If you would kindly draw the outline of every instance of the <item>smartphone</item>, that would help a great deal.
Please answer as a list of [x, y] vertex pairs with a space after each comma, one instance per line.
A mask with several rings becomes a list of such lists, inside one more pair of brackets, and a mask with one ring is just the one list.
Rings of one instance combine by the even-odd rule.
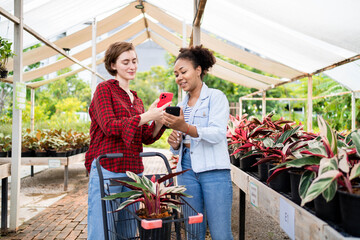
[[165, 112], [171, 114], [175, 116], [180, 116], [180, 107], [176, 106], [169, 106], [165, 108]]
[[167, 103], [171, 102], [173, 97], [173, 93], [169, 92], [164, 92], [160, 94], [159, 98], [160, 100], [157, 105], [158, 108], [166, 104]]

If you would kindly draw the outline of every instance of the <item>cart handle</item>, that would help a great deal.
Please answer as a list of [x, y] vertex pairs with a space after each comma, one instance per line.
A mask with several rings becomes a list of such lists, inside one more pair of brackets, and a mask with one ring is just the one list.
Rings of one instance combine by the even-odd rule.
[[[101, 198], [105, 198], [104, 185], [104, 181], [102, 171], [101, 172], [100, 160], [104, 158], [120, 158], [124, 156], [124, 154], [122, 153], [110, 153], [108, 154], [100, 155], [95, 161], [99, 177], [100, 186]], [[156, 152], [142, 152], [138, 154], [141, 157], [149, 157], [158, 156], [162, 158], [166, 166], [167, 170], [169, 174], [173, 172], [172, 171], [170, 165], [167, 160], [167, 159], [162, 153]], [[103, 223], [104, 229], [105, 239], [108, 240], [108, 236], [107, 231], [108, 227], [107, 226], [107, 217], [103, 215]], [[106, 209], [105, 202], [101, 200], [102, 210]], [[159, 223], [162, 224], [162, 223], [163, 222]]]
[[203, 222], [203, 215], [202, 213], [198, 213], [198, 215], [194, 216], [189, 216], [188, 219], [189, 217], [188, 223], [191, 224], [199, 223]]

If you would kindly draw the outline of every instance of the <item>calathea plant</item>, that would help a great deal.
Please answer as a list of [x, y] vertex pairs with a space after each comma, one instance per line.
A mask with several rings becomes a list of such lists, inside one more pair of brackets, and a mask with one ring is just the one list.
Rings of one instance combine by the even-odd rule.
[[161, 214], [163, 209], [169, 210], [170, 209], [179, 209], [178, 206], [184, 204], [178, 199], [172, 198], [178, 196], [193, 197], [184, 193], [187, 189], [181, 185], [175, 185], [171, 182], [165, 185], [165, 181], [166, 181], [189, 170], [185, 170], [183, 171], [169, 174], [162, 177], [156, 180], [154, 175], [151, 180], [145, 176], [140, 177], [136, 174], [132, 172], [128, 171], [126, 173], [128, 177], [135, 181], [134, 182], [118, 180], [115, 180], [132, 191], [117, 193], [104, 197], [103, 200], [112, 200], [120, 198], [128, 198], [127, 200], [121, 203], [116, 211], [119, 211], [132, 204], [140, 202], [144, 204], [145, 218], [157, 218]]

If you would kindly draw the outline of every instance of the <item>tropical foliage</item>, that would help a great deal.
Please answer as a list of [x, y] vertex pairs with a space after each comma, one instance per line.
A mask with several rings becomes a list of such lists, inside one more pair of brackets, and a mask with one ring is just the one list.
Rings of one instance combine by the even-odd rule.
[[126, 172], [127, 176], [135, 181], [133, 182], [113, 179], [120, 183], [124, 186], [132, 190], [130, 191], [117, 193], [107, 196], [102, 199], [107, 200], [112, 200], [120, 198], [128, 198], [127, 200], [121, 203], [118, 207], [116, 211], [119, 211], [128, 206], [139, 202], [143, 203], [146, 214], [146, 216], [156, 216], [162, 213], [161, 211], [163, 208], [170, 209], [174, 209], [179, 210], [178, 206], [184, 204], [178, 199], [173, 198], [182, 196], [187, 197], [192, 197], [189, 195], [184, 193], [186, 190], [185, 186], [180, 185], [176, 185], [172, 182], [164, 183], [168, 180], [189, 170], [189, 169], [183, 171], [166, 175], [156, 180], [154, 175], [151, 180], [144, 176], [140, 177], [134, 173], [129, 171]]

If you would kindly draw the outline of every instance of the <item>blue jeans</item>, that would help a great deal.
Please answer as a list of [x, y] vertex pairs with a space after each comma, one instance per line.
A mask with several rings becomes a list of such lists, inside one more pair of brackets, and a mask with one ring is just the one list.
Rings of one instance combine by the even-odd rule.
[[[96, 240], [105, 239], [104, 234], [103, 214], [101, 202], [101, 198], [99, 177], [98, 172], [96, 166], [95, 159], [92, 163], [89, 177], [88, 196], [88, 216], [87, 220], [88, 226], [88, 240]], [[123, 220], [126, 219], [133, 218], [131, 214], [126, 211], [122, 210], [122, 211], [108, 214], [108, 229], [113, 233], [109, 233], [109, 239], [115, 239], [115, 235], [118, 234], [122, 237], [126, 238], [130, 238], [135, 236], [137, 228], [137, 224], [135, 219], [129, 220]], [[124, 177], [127, 177], [126, 173], [118, 173], [109, 171], [101, 167], [104, 179]], [[111, 186], [109, 190], [108, 186], [109, 182], [108, 180], [104, 180], [105, 192], [108, 190], [112, 193], [115, 193], [124, 191], [128, 191], [129, 189], [122, 186]], [[106, 204], [106, 209], [108, 213], [110, 210], [110, 202], [105, 200]], [[127, 199], [123, 199], [121, 200], [117, 200], [117, 204]], [[117, 228], [115, 231], [115, 225], [116, 224]]]
[[[206, 216], [211, 236], [213, 240], [232, 240], [233, 238], [231, 228], [231, 213], [233, 192], [232, 191], [232, 184], [230, 170], [215, 170], [197, 173], [190, 170], [181, 175], [177, 176], [178, 184], [183, 185], [187, 188], [186, 193], [193, 196], [193, 198], [186, 198], [186, 201], [197, 211]], [[184, 147], [181, 164], [183, 170], [191, 168], [190, 149]], [[205, 239], [206, 229], [206, 221], [205, 218], [200, 228], [200, 239]], [[206, 159], [197, 159], [200, 161], [204, 161]]]

